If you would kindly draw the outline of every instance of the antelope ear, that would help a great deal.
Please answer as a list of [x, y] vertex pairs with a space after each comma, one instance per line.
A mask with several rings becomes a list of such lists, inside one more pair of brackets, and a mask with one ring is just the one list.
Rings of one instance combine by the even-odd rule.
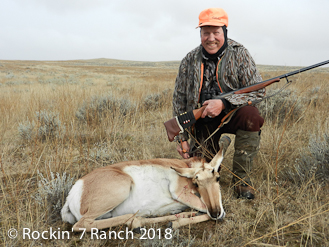
[[213, 168], [214, 168], [215, 171], [218, 172], [220, 166], [222, 161], [223, 161], [224, 155], [223, 157], [223, 152], [221, 151], [220, 150], [212, 160], [209, 165]]
[[231, 143], [231, 139], [227, 136], [223, 136], [219, 141], [219, 145], [220, 149], [219, 151], [212, 160], [209, 164], [210, 166], [214, 168], [217, 173], [218, 171], [225, 154], [226, 150], [230, 144]]
[[175, 170], [178, 174], [179, 175], [183, 177], [192, 178], [193, 178], [193, 177], [196, 173], [197, 172], [202, 169], [200, 168], [177, 168], [171, 167], [171, 169]]
[[222, 161], [223, 161], [224, 155], [224, 150], [223, 145], [220, 145], [220, 149], [219, 151], [211, 161], [208, 165], [215, 169], [216, 172], [218, 172], [220, 166]]

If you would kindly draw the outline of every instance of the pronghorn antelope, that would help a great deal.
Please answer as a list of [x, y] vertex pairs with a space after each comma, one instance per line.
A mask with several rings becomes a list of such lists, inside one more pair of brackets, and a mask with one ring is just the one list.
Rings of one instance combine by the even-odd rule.
[[[225, 215], [222, 203], [218, 172], [225, 150], [229, 144], [228, 137], [226, 145], [220, 143], [221, 149], [209, 164], [197, 158], [191, 158], [187, 160], [171, 159], [159, 159], [123, 162], [96, 169], [77, 181], [72, 188], [61, 211], [62, 220], [74, 224], [73, 231], [79, 231], [83, 228], [90, 232], [92, 228], [102, 229], [125, 224], [134, 229], [149, 224], [165, 221], [172, 221], [172, 229], [183, 225], [205, 221], [211, 219], [215, 220], [222, 219]], [[180, 213], [188, 207], [207, 214], [195, 216], [195, 213], [187, 212]], [[151, 216], [163, 216], [154, 218], [144, 218]]]

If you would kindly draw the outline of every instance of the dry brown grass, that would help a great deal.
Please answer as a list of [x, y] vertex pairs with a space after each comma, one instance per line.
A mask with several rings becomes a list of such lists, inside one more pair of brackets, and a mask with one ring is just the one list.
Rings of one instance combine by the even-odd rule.
[[[253, 177], [253, 183], [258, 192], [254, 201], [237, 200], [233, 195], [230, 172], [233, 153], [232, 147], [228, 150], [221, 174], [221, 181], [225, 208], [227, 215], [224, 221], [220, 222], [211, 221], [182, 228], [175, 232], [172, 240], [92, 240], [88, 234], [79, 240], [80, 234], [70, 232], [70, 239], [52, 240], [27, 240], [22, 238], [22, 229], [27, 228], [41, 232], [51, 228], [70, 231], [71, 226], [61, 222], [51, 209], [54, 203], [49, 197], [39, 198], [41, 203], [37, 203], [35, 198], [40, 192], [38, 184], [42, 179], [38, 171], [49, 181], [56, 178], [56, 171], [61, 177], [64, 172], [75, 180], [89, 172], [94, 168], [125, 160], [145, 159], [162, 157], [178, 158], [174, 143], [169, 143], [162, 123], [171, 118], [171, 96], [179, 63], [156, 63], [128, 62], [101, 59], [101, 60], [44, 62], [30, 61], [0, 61], [0, 142], [1, 148], [0, 165], [0, 243], [4, 246], [105, 246], [288, 246], [329, 246], [329, 233], [328, 229], [329, 215], [328, 184], [322, 183], [314, 176], [301, 182], [290, 179], [288, 171], [292, 171], [301, 156], [309, 155], [306, 150], [313, 135], [323, 140], [324, 133], [329, 133], [329, 120], [327, 112], [329, 103], [329, 92], [327, 84], [329, 77], [328, 69], [315, 70], [292, 77], [293, 83], [289, 89], [296, 92], [293, 97], [289, 98], [291, 106], [283, 113], [283, 117], [276, 116], [267, 119], [262, 131], [261, 149], [256, 162]], [[76, 118], [76, 113], [84, 104], [88, 106], [94, 98], [108, 97], [109, 93], [117, 99], [129, 100], [132, 107], [127, 115], [106, 113], [101, 119], [84, 122]], [[34, 132], [43, 124], [36, 116], [36, 112], [56, 113], [61, 126], [60, 131], [42, 138], [36, 134], [29, 140], [23, 139], [18, 130], [20, 125], [28, 132], [27, 125], [34, 122]], [[260, 66], [264, 80], [292, 70], [289, 68], [279, 68]], [[145, 109], [145, 99], [151, 95], [160, 95], [161, 104], [155, 109]], [[19, 234], [16, 239], [8, 238], [7, 233], [10, 228], [16, 228]], [[290, 109], [299, 107], [296, 117]], [[151, 227], [165, 229], [165, 224]], [[274, 89], [284, 84], [280, 83], [269, 88]], [[284, 108], [288, 104], [274, 106]], [[113, 229], [118, 231], [120, 227]]]

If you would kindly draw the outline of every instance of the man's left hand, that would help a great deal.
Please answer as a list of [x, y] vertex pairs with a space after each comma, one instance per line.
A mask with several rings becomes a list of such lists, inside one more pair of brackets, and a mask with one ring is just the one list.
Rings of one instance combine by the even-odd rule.
[[206, 105], [206, 107], [202, 114], [201, 118], [205, 118], [207, 116], [211, 118], [213, 118], [219, 115], [225, 108], [225, 107], [222, 100], [218, 99], [212, 99], [204, 102], [203, 105]]

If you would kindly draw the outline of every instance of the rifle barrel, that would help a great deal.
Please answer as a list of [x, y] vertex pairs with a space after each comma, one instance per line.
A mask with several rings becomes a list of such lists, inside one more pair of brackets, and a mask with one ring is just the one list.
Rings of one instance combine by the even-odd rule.
[[329, 64], [329, 60], [326, 60], [326, 61], [319, 63], [303, 68], [272, 78], [246, 87], [244, 87], [240, 89], [231, 91], [220, 95], [219, 98], [222, 98], [229, 95], [243, 93], [247, 92], [256, 91], [269, 85], [275, 82], [281, 81], [280, 80], [280, 79], [289, 77], [290, 76], [318, 67], [322, 66], [326, 64]]
[[280, 79], [288, 77], [305, 71], [316, 68], [317, 67], [319, 67], [329, 63], [329, 60], [326, 60], [326, 61], [316, 64], [303, 68], [288, 73], [277, 77], [277, 78], [281, 78]]

